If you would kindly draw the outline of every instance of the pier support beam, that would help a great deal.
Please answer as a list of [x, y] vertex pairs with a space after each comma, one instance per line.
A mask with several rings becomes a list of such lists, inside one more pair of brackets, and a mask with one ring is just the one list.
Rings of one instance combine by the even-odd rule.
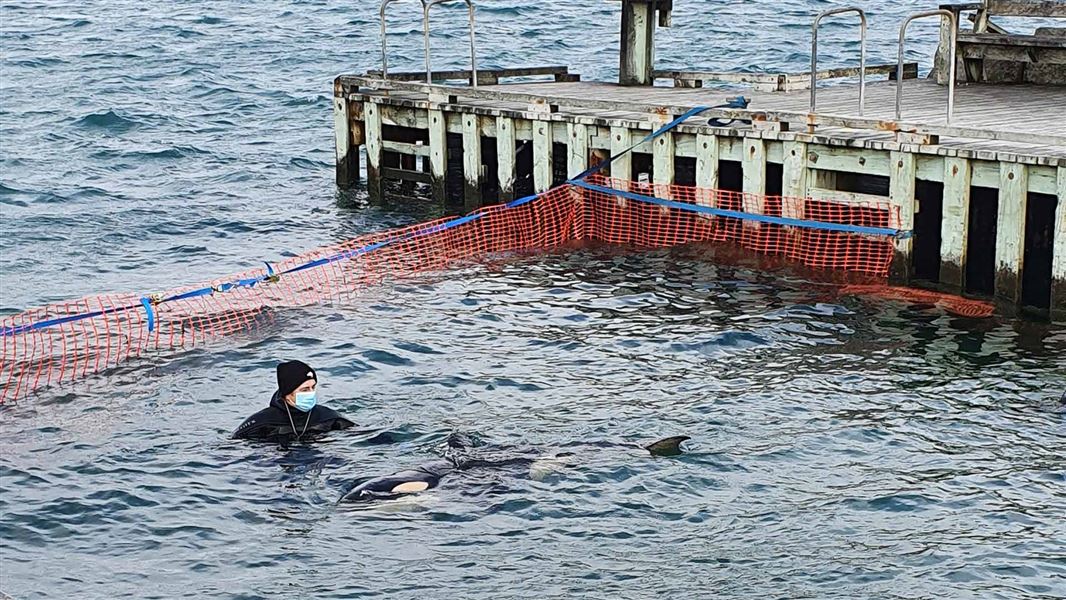
[[475, 114], [467, 113], [462, 116], [463, 144], [464, 201], [464, 208], [467, 212], [475, 210], [480, 207], [482, 199], [482, 162], [481, 139], [479, 123], [479, 117]]
[[790, 141], [783, 144], [782, 185], [782, 215], [789, 218], [800, 219], [804, 218], [807, 193], [808, 189], [808, 146], [805, 142]]
[[382, 158], [383, 154], [382, 137], [382, 126], [380, 106], [371, 102], [365, 102], [364, 107], [364, 125], [366, 140], [368, 191], [371, 202], [383, 202]]
[[1053, 320], [1066, 320], [1066, 167], [1061, 166], [1057, 168], [1057, 206], [1055, 216], [1055, 224], [1053, 230], [1053, 246], [1051, 282], [1051, 306], [1050, 315]]
[[334, 110], [336, 177], [336, 185], [342, 188], [348, 188], [359, 180], [359, 144], [362, 140], [355, 138], [361, 131], [361, 127], [354, 118], [352, 109], [359, 106], [349, 102], [343, 94], [334, 96]]
[[697, 134], [696, 143], [696, 185], [699, 189], [696, 195], [697, 203], [714, 208], [717, 203], [716, 191], [718, 187], [719, 171], [719, 140], [716, 135], [702, 134]]
[[[743, 206], [744, 212], [761, 215], [765, 213], [766, 179], [766, 145], [764, 140], [760, 138], [744, 138], [744, 151], [742, 163], [743, 176], [742, 187], [744, 193]], [[759, 223], [746, 219], [743, 224], [748, 227], [758, 227]]]
[[552, 122], [539, 120], [533, 122], [533, 169], [534, 191], [539, 194], [551, 188], [553, 181], [553, 149]]
[[1021, 274], [1025, 243], [1025, 224], [1028, 193], [1028, 169], [1024, 164], [1000, 162], [1000, 181], [998, 203], [996, 254], [995, 296], [1017, 304], [1021, 298]]
[[[890, 167], [889, 198], [891, 206], [899, 208], [899, 221], [898, 228], [903, 231], [913, 231], [914, 225], [916, 181], [916, 154], [895, 151], [890, 153]], [[911, 264], [913, 241], [910, 237], [895, 240], [895, 254], [890, 271], [890, 280], [899, 283], [908, 283], [913, 268]]]
[[447, 172], [447, 140], [445, 116], [442, 110], [429, 109], [427, 115], [429, 132], [431, 186], [434, 201], [442, 203], [446, 202], [447, 196], [446, 176]]
[[572, 123], [568, 125], [568, 151], [567, 174], [568, 178], [572, 178], [580, 174], [588, 168], [589, 154], [589, 138], [587, 125], [579, 123]]
[[623, 153], [631, 144], [631, 133], [628, 127], [611, 127], [611, 142], [610, 155], [616, 157], [609, 167], [610, 176], [614, 179], [626, 181], [632, 179], [632, 153]]
[[671, 198], [670, 187], [675, 182], [675, 140], [672, 132], [668, 132], [661, 135], [653, 141], [652, 173], [657, 197], [664, 198]]
[[972, 174], [971, 162], [965, 158], [945, 157], [944, 162], [943, 189], [943, 210], [941, 226], [940, 272], [939, 281], [957, 292], [963, 289], [963, 277], [965, 261], [965, 251], [969, 221], [970, 190]]
[[501, 116], [496, 117], [498, 175], [500, 202], [509, 202], [515, 199], [514, 187], [515, 183], [516, 144], [515, 123], [511, 118]]

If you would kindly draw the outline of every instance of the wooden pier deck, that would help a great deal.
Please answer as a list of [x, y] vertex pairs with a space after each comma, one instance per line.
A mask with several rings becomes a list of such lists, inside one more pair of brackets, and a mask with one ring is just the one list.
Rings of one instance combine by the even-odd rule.
[[[1016, 85], [1012, 86], [979, 84], [959, 85], [951, 127], [945, 122], [947, 89], [927, 78], [905, 80], [903, 121], [927, 126], [938, 131], [977, 129], [987, 134], [986, 138], [940, 135], [938, 151], [960, 150], [974, 158], [999, 153], [1014, 154], [1024, 162], [1034, 158], [1038, 164], [1066, 164], [1066, 86]], [[522, 93], [553, 98], [565, 114], [632, 120], [647, 117], [636, 112], [591, 110], [567, 106], [566, 100], [593, 100], [634, 105], [647, 104], [677, 107], [711, 106], [723, 103], [727, 97], [741, 94], [751, 100], [749, 110], [782, 113], [807, 114], [810, 91], [763, 92], [746, 89], [728, 90], [709, 88], [690, 89], [670, 87], [629, 87], [608, 83], [586, 82], [540, 82], [483, 86], [481, 90]], [[819, 114], [857, 119], [857, 85], [834, 85], [819, 89], [818, 97]], [[881, 81], [867, 85], [865, 118], [894, 122], [895, 82]], [[892, 144], [895, 140], [893, 132], [828, 127], [817, 130], [835, 138]], [[507, 103], [482, 101], [492, 107], [504, 108]], [[470, 105], [479, 105], [477, 100], [469, 99]]]

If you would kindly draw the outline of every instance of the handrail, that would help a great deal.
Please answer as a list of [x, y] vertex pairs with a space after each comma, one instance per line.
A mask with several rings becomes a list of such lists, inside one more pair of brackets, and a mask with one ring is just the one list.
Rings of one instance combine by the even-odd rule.
[[[471, 67], [471, 86], [477, 87], [476, 45], [475, 38], [475, 9], [472, 0], [464, 0], [468, 8], [470, 45]], [[432, 7], [453, 0], [422, 0], [424, 7], [424, 27], [427, 70], [427, 83], [432, 83], [431, 79], [429, 35], [429, 12]]]
[[[382, 49], [382, 79], [388, 79], [388, 59], [387, 46], [386, 23], [386, 8], [390, 4], [400, 0], [382, 0], [380, 7], [380, 29]], [[426, 14], [427, 8], [426, 6], [427, 0], [419, 0], [423, 6], [423, 26], [425, 53], [425, 63], [427, 74], [430, 72], [430, 53], [429, 55], [428, 24]], [[428, 79], [426, 83], [432, 83]]]
[[859, 90], [859, 116], [864, 116], [865, 96], [866, 35], [867, 31], [867, 21], [865, 12], [861, 9], [856, 7], [843, 7], [824, 11], [817, 15], [812, 25], [812, 29], [810, 103], [809, 110], [812, 114], [816, 112], [817, 68], [817, 55], [818, 27], [821, 20], [826, 17], [838, 14], [854, 12], [858, 14], [860, 19], [860, 57]]
[[941, 9], [911, 14], [902, 24], [899, 32], [898, 49], [895, 113], [895, 120], [900, 121], [902, 117], [904, 53], [905, 35], [908, 25], [916, 19], [933, 16], [939, 16], [948, 18], [951, 33], [950, 37], [949, 62], [949, 73], [946, 124], [950, 126], [954, 109], [956, 74], [957, 69], [956, 54], [958, 27], [957, 16], [952, 11]]

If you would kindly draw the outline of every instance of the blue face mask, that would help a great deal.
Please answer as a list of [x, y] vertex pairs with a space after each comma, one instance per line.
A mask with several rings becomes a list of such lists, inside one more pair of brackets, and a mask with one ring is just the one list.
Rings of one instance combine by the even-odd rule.
[[313, 409], [316, 404], [316, 391], [311, 391], [309, 392], [297, 392], [295, 395], [295, 407], [302, 412], [307, 412]]

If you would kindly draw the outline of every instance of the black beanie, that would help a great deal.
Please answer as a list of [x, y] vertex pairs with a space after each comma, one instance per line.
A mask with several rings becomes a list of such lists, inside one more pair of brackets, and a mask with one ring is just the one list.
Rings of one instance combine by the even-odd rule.
[[305, 382], [309, 380], [314, 380], [317, 384], [317, 375], [312, 367], [301, 361], [288, 361], [277, 364], [277, 368], [278, 396], [282, 398], [293, 392]]

